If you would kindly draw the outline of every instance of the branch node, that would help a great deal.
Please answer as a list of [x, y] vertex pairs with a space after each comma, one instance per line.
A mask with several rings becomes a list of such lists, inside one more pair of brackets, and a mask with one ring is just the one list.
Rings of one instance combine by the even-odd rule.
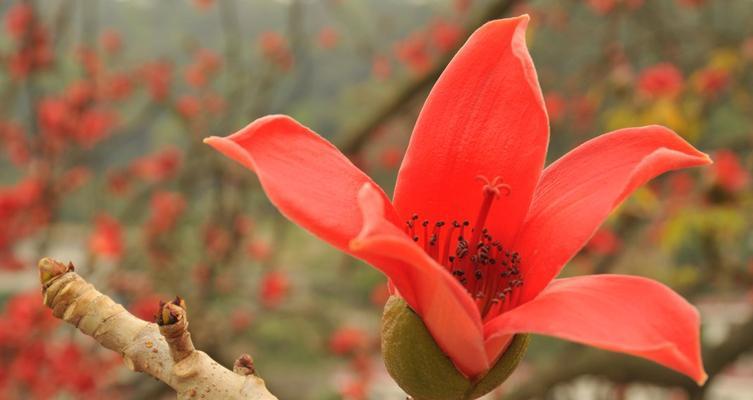
[[38, 263], [40, 282], [45, 290], [51, 284], [54, 279], [68, 272], [74, 271], [74, 267], [72, 263], [65, 264], [47, 257], [41, 259]]
[[171, 356], [176, 363], [181, 361], [195, 352], [195, 348], [192, 342], [188, 329], [188, 325], [185, 300], [177, 296], [173, 301], [167, 302], [160, 302], [160, 311], [156, 317], [156, 321], [159, 326], [160, 332], [167, 342]]
[[233, 370], [236, 373], [243, 376], [256, 375], [256, 372], [254, 364], [253, 359], [250, 355], [246, 354], [242, 354], [234, 363]]

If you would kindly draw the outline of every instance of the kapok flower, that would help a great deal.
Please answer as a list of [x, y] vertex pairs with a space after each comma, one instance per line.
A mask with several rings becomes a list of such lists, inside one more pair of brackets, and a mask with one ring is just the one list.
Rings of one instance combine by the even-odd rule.
[[94, 254], [116, 260], [120, 259], [123, 253], [123, 238], [122, 227], [118, 220], [107, 214], [99, 214], [95, 220], [95, 228], [89, 238], [89, 249]]
[[[548, 117], [534, 67], [524, 41], [528, 16], [491, 21], [474, 32], [438, 79], [420, 113], [398, 175], [393, 201], [329, 142], [287, 116], [276, 115], [260, 118], [231, 136], [206, 138], [205, 142], [256, 173], [268, 197], [285, 216], [342, 251], [366, 261], [389, 277], [393, 295], [387, 308], [399, 298], [417, 315], [439, 348], [471, 386], [489, 376], [508, 352], [519, 357], [527, 342], [521, 333], [543, 334], [646, 358], [685, 374], [701, 384], [706, 378], [700, 357], [699, 317], [695, 308], [663, 284], [640, 277], [607, 274], [554, 279], [565, 265], [588, 241], [612, 210], [640, 185], [665, 171], [711, 163], [710, 159], [667, 128], [659, 126], [620, 129], [589, 140], [544, 169], [549, 133]], [[459, 396], [436, 394], [418, 396], [409, 392], [417, 387], [398, 376], [400, 367], [423, 379], [433, 379], [434, 387], [447, 387], [435, 371], [419, 371], [420, 366], [386, 360], [392, 375], [410, 395], [422, 398], [476, 398], [483, 390], [461, 391]], [[388, 310], [385, 324], [401, 316]], [[410, 358], [411, 345], [398, 357]]]
[[280, 270], [274, 270], [266, 273], [262, 278], [260, 284], [260, 298], [264, 306], [271, 309], [276, 308], [281, 305], [288, 295], [290, 290], [290, 282], [286, 274]]
[[682, 91], [684, 83], [684, 79], [681, 71], [671, 63], [661, 63], [654, 66], [647, 68], [641, 72], [638, 83], [639, 92], [644, 96], [648, 98], [674, 98]]

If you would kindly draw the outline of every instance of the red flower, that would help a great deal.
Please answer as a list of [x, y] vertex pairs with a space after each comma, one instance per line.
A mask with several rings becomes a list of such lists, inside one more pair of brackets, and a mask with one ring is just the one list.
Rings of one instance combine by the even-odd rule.
[[214, 4], [214, 0], [194, 0], [194, 4], [199, 10], [203, 11], [207, 9], [213, 5]]
[[618, 236], [617, 236], [610, 230], [606, 228], [600, 228], [593, 236], [587, 244], [587, 249], [597, 254], [607, 255], [615, 253], [621, 246], [621, 242]]
[[181, 193], [160, 191], [155, 193], [151, 199], [151, 214], [149, 219], [146, 224], [147, 231], [152, 237], [166, 232], [173, 229], [178, 219], [182, 214], [186, 206], [186, 202]]
[[379, 307], [383, 307], [386, 303], [390, 295], [388, 284], [383, 283], [373, 287], [370, 296], [370, 300], [372, 304]]
[[122, 229], [120, 223], [114, 218], [106, 214], [102, 214], [97, 217], [95, 221], [95, 229], [92, 233], [89, 239], [89, 248], [92, 253], [117, 260], [122, 256], [123, 250], [123, 244]]
[[345, 355], [355, 353], [367, 349], [370, 341], [367, 332], [357, 327], [343, 326], [333, 332], [329, 340], [329, 348], [332, 353], [338, 355]]
[[169, 93], [170, 89], [172, 74], [172, 66], [170, 63], [162, 61], [156, 61], [144, 65], [141, 69], [141, 74], [151, 96], [154, 100], [159, 102], [165, 100]]
[[442, 52], [445, 53], [453, 50], [458, 43], [462, 32], [460, 27], [454, 23], [440, 19], [436, 19], [430, 26], [430, 33], [435, 46]]
[[651, 98], [657, 98], [666, 97], [671, 98], [677, 96], [682, 89], [683, 85], [683, 76], [680, 70], [670, 63], [662, 63], [649, 68], [641, 72], [638, 83], [639, 91], [645, 96]]
[[190, 95], [183, 95], [177, 99], [176, 104], [176, 108], [179, 114], [184, 118], [189, 120], [194, 118], [198, 116], [201, 111], [202, 106], [200, 101], [197, 97]]
[[735, 193], [745, 188], [749, 180], [749, 175], [745, 168], [740, 161], [739, 157], [733, 151], [724, 149], [716, 152], [715, 157], [716, 162], [710, 172], [714, 182], [730, 193]]
[[288, 71], [292, 67], [294, 60], [286, 39], [278, 33], [270, 31], [262, 33], [259, 38], [259, 43], [263, 55], [271, 62], [279, 67], [283, 71]]
[[730, 82], [730, 75], [727, 70], [720, 68], [708, 68], [699, 72], [696, 82], [699, 91], [705, 96], [710, 98], [714, 98], [728, 86]]
[[33, 9], [31, 5], [24, 3], [16, 3], [7, 10], [4, 20], [6, 32], [13, 38], [17, 40], [21, 39], [27, 32], [35, 17]]
[[141, 297], [135, 300], [128, 308], [136, 317], [146, 321], [153, 321], [156, 315], [159, 311], [159, 303], [163, 297], [155, 294], [149, 294]]
[[251, 242], [247, 247], [247, 252], [250, 257], [255, 260], [259, 261], [263, 261], [268, 259], [271, 254], [272, 250], [270, 244], [263, 240], [258, 239]]
[[236, 332], [241, 332], [247, 330], [250, 326], [254, 319], [254, 315], [244, 307], [239, 307], [232, 311], [230, 319], [232, 329]]
[[122, 38], [119, 32], [113, 29], [106, 29], [101, 35], [99, 40], [101, 45], [107, 53], [113, 54], [117, 53], [121, 50], [123, 46], [122, 42]]
[[287, 296], [290, 289], [290, 283], [286, 274], [281, 271], [272, 271], [265, 274], [261, 280], [260, 291], [261, 300], [263, 305], [268, 308], [276, 308], [284, 301]]
[[700, 359], [699, 316], [694, 307], [661, 283], [639, 277], [607, 275], [554, 279], [566, 263], [583, 247], [613, 209], [639, 185], [668, 170], [711, 163], [709, 158], [667, 128], [656, 126], [621, 129], [590, 140], [543, 169], [549, 135], [547, 114], [535, 70], [524, 41], [528, 16], [490, 22], [478, 29], [460, 50], [437, 81], [420, 114], [399, 173], [392, 203], [374, 182], [320, 136], [286, 116], [265, 116], [227, 138], [211, 137], [205, 142], [255, 172], [270, 199], [287, 217], [340, 250], [367, 261], [390, 277], [393, 293], [401, 296], [422, 319], [437, 343], [462, 373], [471, 378], [483, 375], [503, 352], [513, 335], [520, 332], [549, 335], [647, 358], [703, 382], [706, 378]]
[[421, 74], [427, 72], [430, 67], [430, 59], [428, 45], [429, 44], [427, 36], [424, 31], [417, 31], [395, 44], [395, 49], [396, 57], [407, 66], [412, 73]]
[[399, 148], [395, 146], [391, 146], [384, 149], [380, 154], [380, 160], [381, 164], [384, 168], [389, 169], [395, 168], [398, 166], [403, 155], [403, 151]]
[[134, 176], [149, 182], [161, 182], [173, 178], [176, 174], [180, 167], [182, 162], [182, 152], [178, 149], [173, 147], [169, 147], [153, 154], [135, 159], [130, 165], [129, 170]]
[[565, 116], [566, 102], [562, 95], [556, 92], [550, 92], [545, 95], [544, 99], [546, 107], [550, 120], [556, 122]]
[[323, 28], [319, 31], [317, 39], [320, 47], [324, 49], [331, 49], [338, 45], [337, 44], [339, 40], [339, 33], [333, 28], [328, 26]]

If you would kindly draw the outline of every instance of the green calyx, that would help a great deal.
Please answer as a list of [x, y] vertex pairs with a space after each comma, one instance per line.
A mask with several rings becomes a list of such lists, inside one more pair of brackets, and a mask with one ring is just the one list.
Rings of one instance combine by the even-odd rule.
[[531, 337], [526, 334], [519, 334], [514, 337], [508, 348], [493, 367], [485, 375], [474, 380], [470, 380], [457, 370], [453, 363], [438, 346], [420, 318], [407, 304], [402, 298], [392, 295], [385, 306], [382, 322], [382, 354], [388, 372], [403, 390], [415, 400], [471, 400], [480, 397], [496, 388], [507, 379], [523, 357]]

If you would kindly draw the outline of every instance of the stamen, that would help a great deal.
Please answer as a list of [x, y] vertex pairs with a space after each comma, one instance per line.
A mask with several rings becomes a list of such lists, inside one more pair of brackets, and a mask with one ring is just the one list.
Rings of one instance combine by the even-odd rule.
[[[464, 286], [478, 307], [482, 317], [485, 320], [508, 310], [516, 304], [523, 281], [520, 271], [520, 255], [503, 247], [502, 243], [494, 239], [492, 234], [485, 225], [495, 199], [511, 194], [511, 187], [503, 182], [499, 176], [490, 180], [483, 176], [477, 176], [482, 183], [482, 200], [473, 225], [467, 220], [460, 222], [454, 219], [449, 225], [440, 220], [433, 223], [428, 219], [421, 220], [421, 229], [417, 229], [416, 225], [419, 220], [419, 215], [414, 213], [406, 223], [406, 233], [416, 242], [422, 244], [428, 255], [445, 267], [460, 284]], [[450, 250], [454, 242], [454, 251]]]

